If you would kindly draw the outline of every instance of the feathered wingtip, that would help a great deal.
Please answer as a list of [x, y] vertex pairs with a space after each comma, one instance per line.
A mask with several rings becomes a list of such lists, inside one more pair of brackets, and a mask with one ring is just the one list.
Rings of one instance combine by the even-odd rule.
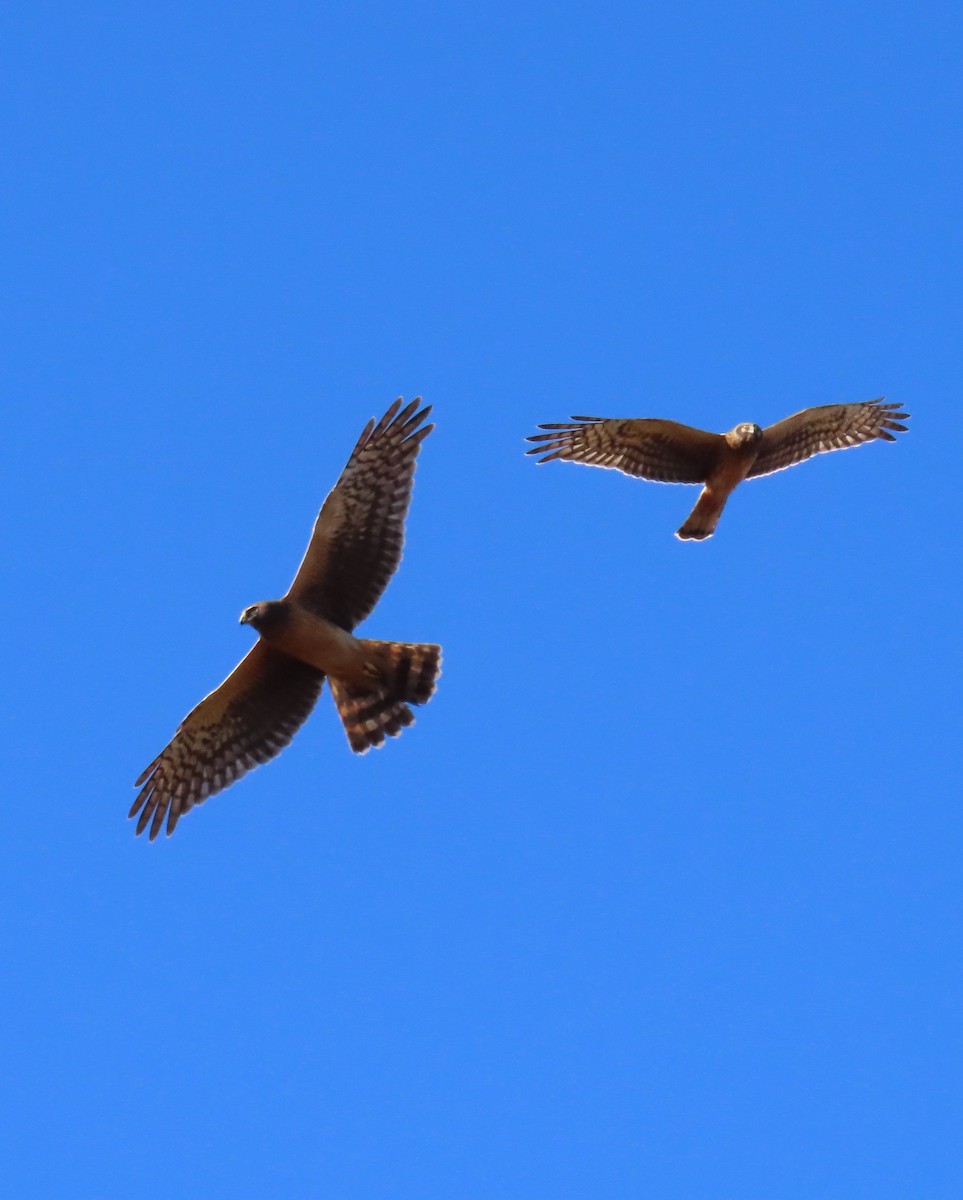
[[526, 436], [526, 442], [543, 443], [526, 450], [527, 455], [543, 455], [535, 461], [539, 465], [560, 458], [570, 443], [572, 434], [583, 429], [588, 425], [602, 423], [606, 418], [590, 416], [573, 416], [568, 423], [540, 423], [537, 428], [551, 432]]
[[881, 440], [896, 441], [895, 433], [907, 432], [908, 427], [900, 422], [911, 418], [911, 414], [900, 410], [901, 406], [896, 403], [886, 401], [884, 397], [878, 397], [869, 403], [879, 412], [880, 422], [878, 428], [877, 435]]
[[129, 820], [140, 814], [135, 830], [135, 835], [139, 836], [150, 823], [149, 840], [155, 841], [167, 817], [167, 837], [172, 834], [181, 814], [180, 804], [164, 789], [162, 779], [158, 777], [162, 754], [148, 765], [135, 782], [134, 786], [141, 789], [128, 814]]
[[384, 435], [390, 431], [391, 435], [399, 434], [402, 442], [406, 445], [419, 445], [434, 428], [434, 423], [422, 424], [432, 411], [432, 406], [417, 407], [422, 403], [422, 397], [417, 396], [402, 409], [403, 398], [399, 397], [391, 404], [380, 420], [370, 419], [365, 426], [348, 460], [348, 466], [360, 455], [371, 441]]

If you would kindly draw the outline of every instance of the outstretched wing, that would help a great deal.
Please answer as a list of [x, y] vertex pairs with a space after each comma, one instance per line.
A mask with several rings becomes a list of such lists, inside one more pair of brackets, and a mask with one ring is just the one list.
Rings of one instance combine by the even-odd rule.
[[376, 425], [372, 419], [365, 428], [338, 481], [323, 504], [304, 557], [287, 596], [349, 631], [371, 613], [401, 559], [404, 537], [404, 524], [411, 496], [415, 463], [421, 443], [434, 426], [421, 424], [430, 411], [430, 406], [417, 411], [419, 397], [402, 409], [399, 398]]
[[757, 458], [748, 474], [749, 478], [770, 474], [804, 461], [818, 453], [853, 447], [877, 439], [895, 441], [895, 433], [906, 431], [907, 427], [899, 422], [909, 417], [898, 404], [888, 403], [882, 397], [866, 402], [820, 406], [808, 408], [764, 429]]
[[542, 424], [538, 428], [552, 432], [529, 436], [527, 440], [538, 444], [526, 453], [541, 456], [539, 463], [561, 459], [620, 470], [630, 475], [661, 482], [703, 483], [724, 443], [722, 436], [671, 421], [659, 419], [623, 419], [574, 416], [571, 423]]
[[135, 833], [140, 834], [150, 822], [150, 840], [155, 840], [167, 815], [167, 835], [171, 834], [182, 814], [235, 781], [256, 765], [275, 757], [289, 742], [311, 712], [320, 693], [325, 675], [315, 668], [287, 656], [259, 641], [226, 679], [186, 716], [169, 744], [135, 782], [141, 790], [128, 816], [140, 814]]

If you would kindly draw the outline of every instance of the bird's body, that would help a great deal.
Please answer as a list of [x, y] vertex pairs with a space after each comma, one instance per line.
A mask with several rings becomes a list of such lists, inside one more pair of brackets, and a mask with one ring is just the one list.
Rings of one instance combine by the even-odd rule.
[[432, 695], [441, 664], [439, 645], [375, 641], [356, 637], [352, 630], [370, 613], [400, 561], [415, 464], [420, 444], [434, 426], [422, 424], [430, 409], [417, 410], [417, 399], [402, 410], [399, 399], [378, 423], [368, 422], [338, 482], [323, 504], [299, 570], [285, 597], [252, 605], [243, 611], [240, 621], [258, 631], [259, 640], [223, 683], [199, 703], [182, 722], [170, 743], [136, 781], [141, 790], [129, 815], [138, 815], [137, 834], [149, 826], [152, 841], [166, 818], [169, 835], [182, 814], [285, 747], [312, 710], [327, 676], [352, 749], [358, 753], [379, 745], [415, 720], [408, 704], [424, 704]]
[[352, 684], [361, 684], [373, 676], [371, 657], [365, 650], [368, 643], [295, 601], [283, 600], [261, 602], [245, 610], [240, 621], [255, 628], [264, 642], [291, 657], [312, 666], [322, 673]]
[[702, 540], [712, 535], [731, 492], [744, 480], [782, 470], [822, 452], [846, 448], [877, 439], [893, 441], [896, 433], [907, 428], [897, 422], [909, 416], [881, 398], [869, 402], [811, 407], [766, 428], [744, 422], [726, 434], [717, 434], [663, 419], [574, 417], [571, 422], [540, 425], [546, 432], [527, 439], [538, 444], [527, 453], [540, 456], [539, 463], [561, 459], [617, 469], [631, 475], [660, 482], [701, 483], [704, 488], [691, 513], [676, 534], [682, 540]]
[[749, 474], [757, 458], [763, 431], [756, 424], [741, 424], [723, 436], [716, 459], [710, 466], [704, 487], [690, 515], [676, 533], [681, 540], [702, 540], [712, 535], [730, 494]]

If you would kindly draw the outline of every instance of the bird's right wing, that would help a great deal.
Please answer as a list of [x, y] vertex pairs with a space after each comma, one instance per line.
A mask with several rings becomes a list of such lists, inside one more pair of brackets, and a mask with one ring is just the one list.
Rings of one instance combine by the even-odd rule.
[[539, 428], [550, 432], [529, 436], [527, 440], [538, 444], [526, 453], [541, 456], [539, 463], [560, 459], [616, 469], [630, 475], [661, 482], [704, 483], [724, 443], [722, 436], [667, 420], [634, 418], [623, 419], [575, 416], [570, 423], [541, 424]]
[[141, 788], [128, 816], [140, 814], [135, 833], [140, 834], [150, 822], [150, 840], [155, 840], [167, 815], [167, 835], [171, 834], [182, 814], [235, 781], [253, 767], [274, 757], [287, 745], [313, 709], [323, 684], [323, 673], [258, 641], [232, 673], [185, 717], [170, 743], [139, 777], [134, 785]]

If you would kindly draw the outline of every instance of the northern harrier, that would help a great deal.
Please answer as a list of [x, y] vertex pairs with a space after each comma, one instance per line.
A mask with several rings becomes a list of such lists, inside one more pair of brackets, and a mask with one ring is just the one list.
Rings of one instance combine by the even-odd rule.
[[399, 398], [378, 423], [368, 422], [338, 481], [323, 504], [301, 565], [286, 595], [280, 600], [261, 602], [244, 609], [239, 621], [256, 629], [260, 639], [230, 675], [189, 713], [168, 745], [135, 782], [141, 789], [129, 815], [139, 814], [137, 835], [150, 824], [150, 840], [156, 838], [166, 816], [169, 836], [183, 813], [235, 781], [251, 768], [276, 756], [289, 742], [315, 706], [326, 674], [352, 750], [361, 754], [414, 721], [409, 704], [424, 704], [433, 693], [441, 659], [440, 646], [356, 639], [350, 632], [372, 611], [400, 561], [416, 460], [421, 444], [434, 425], [421, 425], [431, 408], [417, 410], [419, 399], [402, 409]]
[[694, 508], [675, 536], [699, 541], [712, 535], [731, 491], [743, 480], [772, 473], [797, 464], [821, 452], [843, 449], [876, 439], [895, 441], [894, 433], [907, 430], [899, 421], [909, 416], [881, 397], [873, 401], [808, 408], [764, 429], [753, 423], [742, 423], [726, 434], [716, 434], [663, 419], [613, 419], [577, 416], [569, 423], [539, 425], [550, 432], [531, 436], [526, 440], [541, 443], [526, 453], [541, 456], [539, 463], [562, 459], [616, 469], [648, 480], [705, 485]]

